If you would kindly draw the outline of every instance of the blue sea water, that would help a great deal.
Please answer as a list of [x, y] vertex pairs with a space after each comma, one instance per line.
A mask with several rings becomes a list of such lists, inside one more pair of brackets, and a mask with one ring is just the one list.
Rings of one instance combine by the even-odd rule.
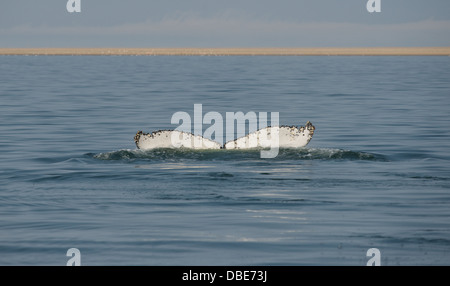
[[[176, 56], [0, 56], [0, 265], [65, 265], [69, 259], [66, 253], [69, 248], [79, 248], [82, 265], [365, 265], [369, 259], [366, 255], [368, 248], [379, 248], [381, 255], [381, 265], [450, 265], [450, 57], [326, 57], [228, 56], [222, 57]], [[227, 112], [279, 112], [281, 125], [303, 125], [309, 120], [317, 127], [314, 136], [307, 148], [283, 150], [274, 159], [261, 159], [257, 150], [241, 151], [136, 150], [133, 137], [139, 129], [145, 132], [178, 127], [171, 124], [171, 117], [177, 110], [193, 114], [194, 104], [203, 104], [203, 112], [216, 111], [225, 116]]]

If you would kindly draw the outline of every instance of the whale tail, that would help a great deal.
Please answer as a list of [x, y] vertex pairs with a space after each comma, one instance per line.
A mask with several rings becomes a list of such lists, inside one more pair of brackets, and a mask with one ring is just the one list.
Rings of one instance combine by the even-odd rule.
[[134, 137], [134, 141], [138, 149], [143, 149], [143, 150], [159, 148], [178, 148], [201, 149], [220, 149], [223, 147], [219, 143], [201, 136], [186, 132], [175, 130], [161, 130], [150, 133], [143, 133], [142, 131], [138, 131]]
[[[134, 137], [134, 141], [138, 149], [173, 148], [208, 149], [235, 149], [266, 148], [276, 147], [285, 148], [297, 148], [306, 146], [311, 140], [315, 130], [315, 127], [309, 120], [305, 126], [276, 126], [263, 128], [256, 131], [245, 136], [226, 142], [223, 146], [217, 142], [191, 133], [175, 130], [161, 130], [150, 133], [145, 133], [138, 131]], [[278, 136], [276, 139], [273, 135]]]

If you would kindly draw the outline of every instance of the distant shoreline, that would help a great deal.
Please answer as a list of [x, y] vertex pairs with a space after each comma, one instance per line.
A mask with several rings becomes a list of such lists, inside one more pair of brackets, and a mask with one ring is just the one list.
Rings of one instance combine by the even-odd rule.
[[92, 55], [140, 55], [155, 56], [162, 55], [199, 56], [236, 56], [240, 55], [245, 56], [450, 56], [450, 47], [368, 47], [366, 48], [0, 48], [0, 55]]

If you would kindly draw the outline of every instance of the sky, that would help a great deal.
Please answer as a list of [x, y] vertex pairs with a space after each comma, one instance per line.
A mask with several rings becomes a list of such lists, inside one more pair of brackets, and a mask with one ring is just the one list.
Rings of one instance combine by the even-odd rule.
[[368, 13], [366, 6], [368, 0], [129, 0], [80, 0], [81, 12], [69, 13], [66, 8], [67, 0], [0, 0], [0, 48], [77, 47], [200, 47], [333, 47], [404, 46], [450, 46], [450, 0], [380, 0], [381, 12]]

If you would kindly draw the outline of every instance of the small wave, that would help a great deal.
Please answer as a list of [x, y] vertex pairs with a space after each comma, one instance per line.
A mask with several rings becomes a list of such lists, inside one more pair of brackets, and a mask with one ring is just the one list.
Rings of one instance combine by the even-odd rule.
[[[99, 160], [120, 160], [124, 161], [147, 160], [197, 160], [201, 161], [230, 160], [240, 161], [247, 160], [256, 160], [260, 158], [260, 149], [234, 150], [203, 150], [181, 149], [164, 149], [142, 150], [121, 150], [95, 154], [85, 154]], [[295, 149], [280, 149], [277, 157], [270, 159], [260, 159], [262, 160], [352, 160], [387, 161], [387, 159], [382, 155], [371, 153], [347, 150], [327, 148], [297, 148]]]
[[392, 175], [404, 178], [419, 180], [426, 181], [449, 181], [450, 179], [449, 177], [445, 177], [428, 175], [415, 174], [403, 173], [397, 173], [399, 174], [394, 174]]
[[300, 149], [281, 149], [279, 153], [278, 157], [285, 159], [323, 160], [357, 160], [380, 161], [385, 161], [386, 159], [384, 156], [377, 154], [372, 153], [330, 148], [304, 148]]
[[[372, 239], [376, 239], [383, 240], [388, 243], [392, 243], [403, 244], [410, 243], [422, 245], [434, 245], [432, 244], [448, 245], [450, 244], [450, 240], [446, 238], [436, 237], [426, 237], [423, 235], [418, 234], [417, 236], [412, 236], [408, 237], [402, 236], [393, 236], [377, 234], [370, 235], [371, 240]], [[357, 235], [351, 237], [367, 238], [369, 235], [365, 234], [363, 235]]]
[[160, 148], [162, 149], [142, 150], [121, 150], [103, 153], [91, 154], [93, 158], [103, 160], [127, 160], [131, 161], [138, 160], [168, 160], [185, 159], [202, 160], [209, 159], [213, 159], [215, 154], [220, 155], [212, 150], [208, 150], [178, 149], [172, 149]]

